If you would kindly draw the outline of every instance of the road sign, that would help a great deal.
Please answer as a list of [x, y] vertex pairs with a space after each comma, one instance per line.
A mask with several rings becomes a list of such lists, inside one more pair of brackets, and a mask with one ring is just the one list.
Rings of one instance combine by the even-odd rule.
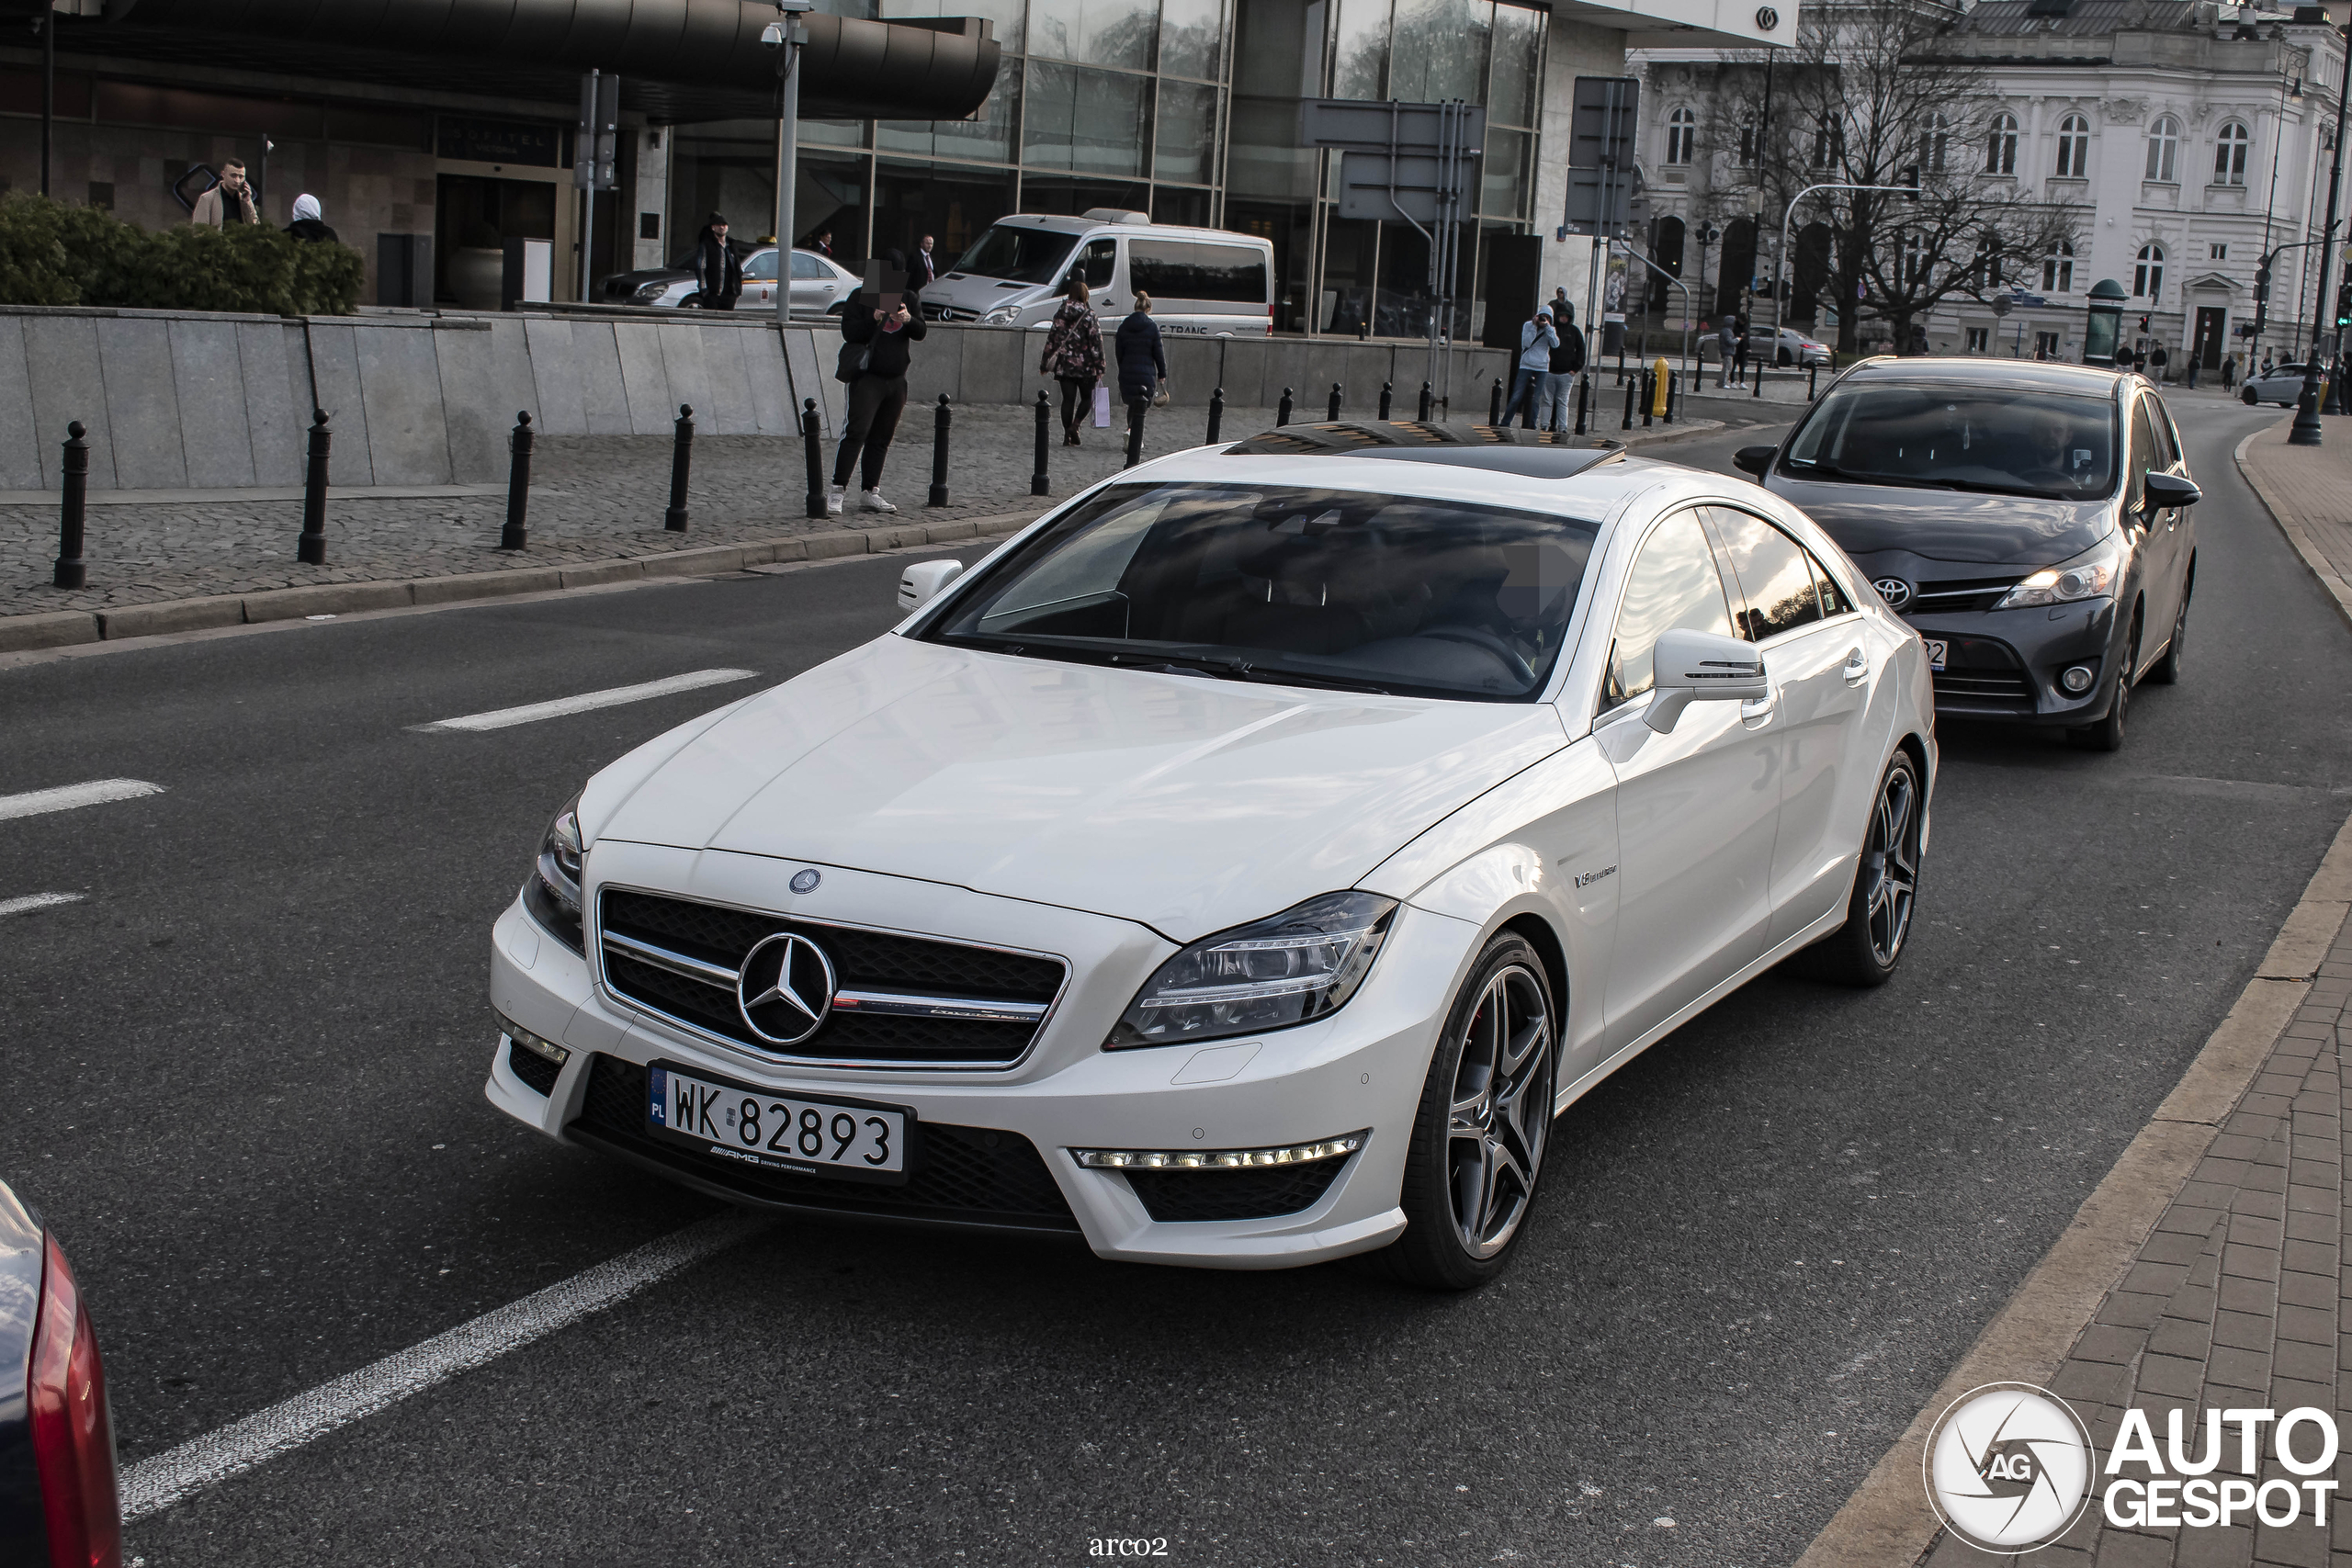
[[[1402, 215], [1427, 225], [1438, 221], [1443, 162], [1436, 155], [1406, 155], [1392, 159], [1385, 153], [1350, 149], [1342, 152], [1341, 181], [1338, 215], [1343, 219], [1394, 220]], [[1454, 180], [1455, 195], [1463, 195], [1474, 175], [1465, 169]], [[1462, 155], [1476, 158], [1478, 150], [1471, 149]]]
[[1624, 170], [1632, 165], [1639, 93], [1636, 79], [1578, 76], [1574, 80], [1568, 163], [1572, 168]]
[[1449, 118], [1453, 126], [1452, 143], [1458, 155], [1473, 155], [1485, 145], [1486, 109], [1476, 105], [1392, 102], [1381, 100], [1317, 99], [1301, 103], [1300, 126], [1303, 142], [1309, 147], [1385, 153], [1393, 151], [1438, 156], [1446, 150]]

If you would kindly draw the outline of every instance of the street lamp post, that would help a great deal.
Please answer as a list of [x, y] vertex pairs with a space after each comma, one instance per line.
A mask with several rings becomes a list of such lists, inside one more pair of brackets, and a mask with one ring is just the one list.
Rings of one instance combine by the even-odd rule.
[[[1795, 208], [1813, 193], [1827, 190], [1895, 193], [1915, 198], [1920, 194], [1917, 185], [1870, 185], [1826, 182], [1804, 186], [1791, 199], [1784, 212], [1779, 252], [1775, 258], [1774, 301], [1774, 333], [1770, 347], [1776, 367], [1780, 346], [1780, 334], [1784, 325], [1785, 300], [1782, 297], [1792, 222]], [[1760, 364], [1753, 395], [1760, 399], [1763, 368]], [[1840, 310], [1848, 308], [1847, 302], [1841, 301]]]
[[2315, 446], [2322, 445], [2323, 434], [2318, 413], [2320, 321], [2326, 309], [2332, 268], [2332, 243], [2337, 220], [2342, 185], [2347, 91], [2352, 91], [2352, 33], [2339, 28], [2339, 39], [2346, 42], [2346, 59], [2339, 66], [2339, 92], [2336, 133], [2330, 176], [2325, 224], [2319, 241], [2318, 298], [2314, 305], [2312, 344], [2294, 423], [2288, 438], [2290, 445]]
[[800, 87], [797, 62], [808, 33], [798, 17], [813, 9], [813, 0], [774, 0], [782, 20], [768, 25], [762, 33], [763, 45], [778, 52], [779, 92], [775, 210], [776, 276], [775, 313], [779, 324], [789, 321], [797, 177], [797, 129]]

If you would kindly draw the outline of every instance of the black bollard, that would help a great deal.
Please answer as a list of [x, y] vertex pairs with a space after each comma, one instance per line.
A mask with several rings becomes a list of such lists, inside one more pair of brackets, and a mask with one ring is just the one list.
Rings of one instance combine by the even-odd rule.
[[1583, 374], [1578, 377], [1577, 412], [1574, 432], [1576, 435], [1583, 435], [1588, 432], [1592, 387], [1592, 380], [1589, 374]]
[[1382, 421], [1390, 420], [1391, 414], [1393, 387], [1391, 382], [1384, 380], [1378, 402], [1378, 418]]
[[1657, 385], [1657, 378], [1654, 368], [1645, 368], [1642, 374], [1642, 399], [1641, 405], [1642, 423], [1645, 430], [1653, 426]]
[[1623, 383], [1625, 389], [1624, 408], [1620, 429], [1629, 431], [1633, 428], [1633, 420], [1636, 389], [1631, 379], [1624, 379]]
[[1049, 429], [1051, 412], [1048, 395], [1041, 389], [1037, 395], [1035, 409], [1035, 465], [1031, 484], [1031, 494], [1044, 497], [1050, 493], [1048, 465]]
[[1222, 386], [1215, 388], [1210, 400], [1206, 435], [1206, 444], [1215, 445], [1219, 441], [1225, 400]]
[[950, 449], [951, 410], [949, 395], [944, 392], [938, 396], [934, 419], [934, 437], [933, 461], [933, 475], [926, 503], [930, 506], [945, 506], [950, 504], [947, 479]]
[[528, 412], [518, 412], [518, 423], [511, 437], [510, 472], [506, 515], [499, 547], [509, 551], [527, 548], [527, 507], [534, 434]]
[[1430, 383], [1424, 381], [1419, 395], [1417, 419], [1426, 423], [1431, 419], [1433, 395]]
[[1671, 424], [1675, 422], [1677, 394], [1679, 388], [1679, 373], [1669, 370], [1668, 379], [1668, 388], [1663, 419], [1665, 423]]
[[805, 399], [802, 415], [807, 483], [806, 511], [808, 517], [820, 520], [828, 515], [827, 491], [821, 447], [821, 421], [814, 398]]
[[694, 430], [693, 411], [689, 405], [681, 404], [679, 415], [674, 423], [674, 431], [670, 503], [665, 515], [664, 526], [667, 531], [685, 532], [690, 525], [687, 502]]
[[1340, 419], [1342, 404], [1342, 388], [1340, 383], [1334, 381], [1329, 394], [1327, 415], [1328, 421], [1336, 422]]
[[332, 436], [327, 411], [314, 408], [314, 419], [309, 435], [302, 530], [298, 541], [298, 560], [304, 564], [323, 565], [327, 559], [324, 526]]
[[86, 581], [84, 545], [89, 451], [85, 425], [78, 421], [68, 423], [68, 438], [62, 445], [60, 547], [53, 572], [53, 586], [62, 589], [83, 589]]
[[1293, 406], [1293, 389], [1285, 386], [1279, 401], [1277, 423], [1278, 427], [1287, 424], [1290, 421]]
[[1808, 366], [1808, 401], [1817, 400], [1817, 380], [1819, 366], [1817, 362]]
[[1140, 462], [1146, 413], [1148, 406], [1148, 398], [1138, 397], [1130, 400], [1127, 407], [1128, 427], [1125, 466], [1132, 468]]
[[1488, 425], [1500, 426], [1503, 421], [1504, 390], [1501, 379], [1498, 376], [1494, 381], [1490, 390], [1490, 399]]

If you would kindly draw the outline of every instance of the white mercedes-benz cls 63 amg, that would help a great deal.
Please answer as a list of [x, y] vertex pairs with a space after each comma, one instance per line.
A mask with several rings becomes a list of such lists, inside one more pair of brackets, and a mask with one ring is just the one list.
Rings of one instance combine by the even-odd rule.
[[492, 990], [503, 1031], [486, 1093], [519, 1120], [743, 1206], [1081, 1239], [1105, 1258], [1233, 1268], [1286, 1267], [1374, 1251], [1402, 1280], [1458, 1290], [1494, 1277], [1525, 1231], [1557, 1116], [1615, 1068], [1765, 968], [1798, 953], [1826, 977], [1871, 986], [1894, 972], [1910, 932], [1937, 754], [1923, 647], [1803, 513], [1743, 480], [1622, 455], [1404, 422], [1296, 425], [1140, 465], [1073, 498], [966, 571], [944, 560], [907, 570], [896, 629], [796, 678], [673, 730], [607, 766], [555, 816], [519, 897], [494, 927]]

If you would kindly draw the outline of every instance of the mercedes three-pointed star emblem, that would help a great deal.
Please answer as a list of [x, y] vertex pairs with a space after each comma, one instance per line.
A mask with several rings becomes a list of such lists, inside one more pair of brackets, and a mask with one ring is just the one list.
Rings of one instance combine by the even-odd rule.
[[793, 1045], [814, 1034], [830, 1012], [835, 987], [835, 974], [827, 954], [817, 944], [796, 932], [773, 933], [754, 946], [745, 959], [738, 979], [739, 1010], [748, 1027], [763, 1041], [780, 1045]]

